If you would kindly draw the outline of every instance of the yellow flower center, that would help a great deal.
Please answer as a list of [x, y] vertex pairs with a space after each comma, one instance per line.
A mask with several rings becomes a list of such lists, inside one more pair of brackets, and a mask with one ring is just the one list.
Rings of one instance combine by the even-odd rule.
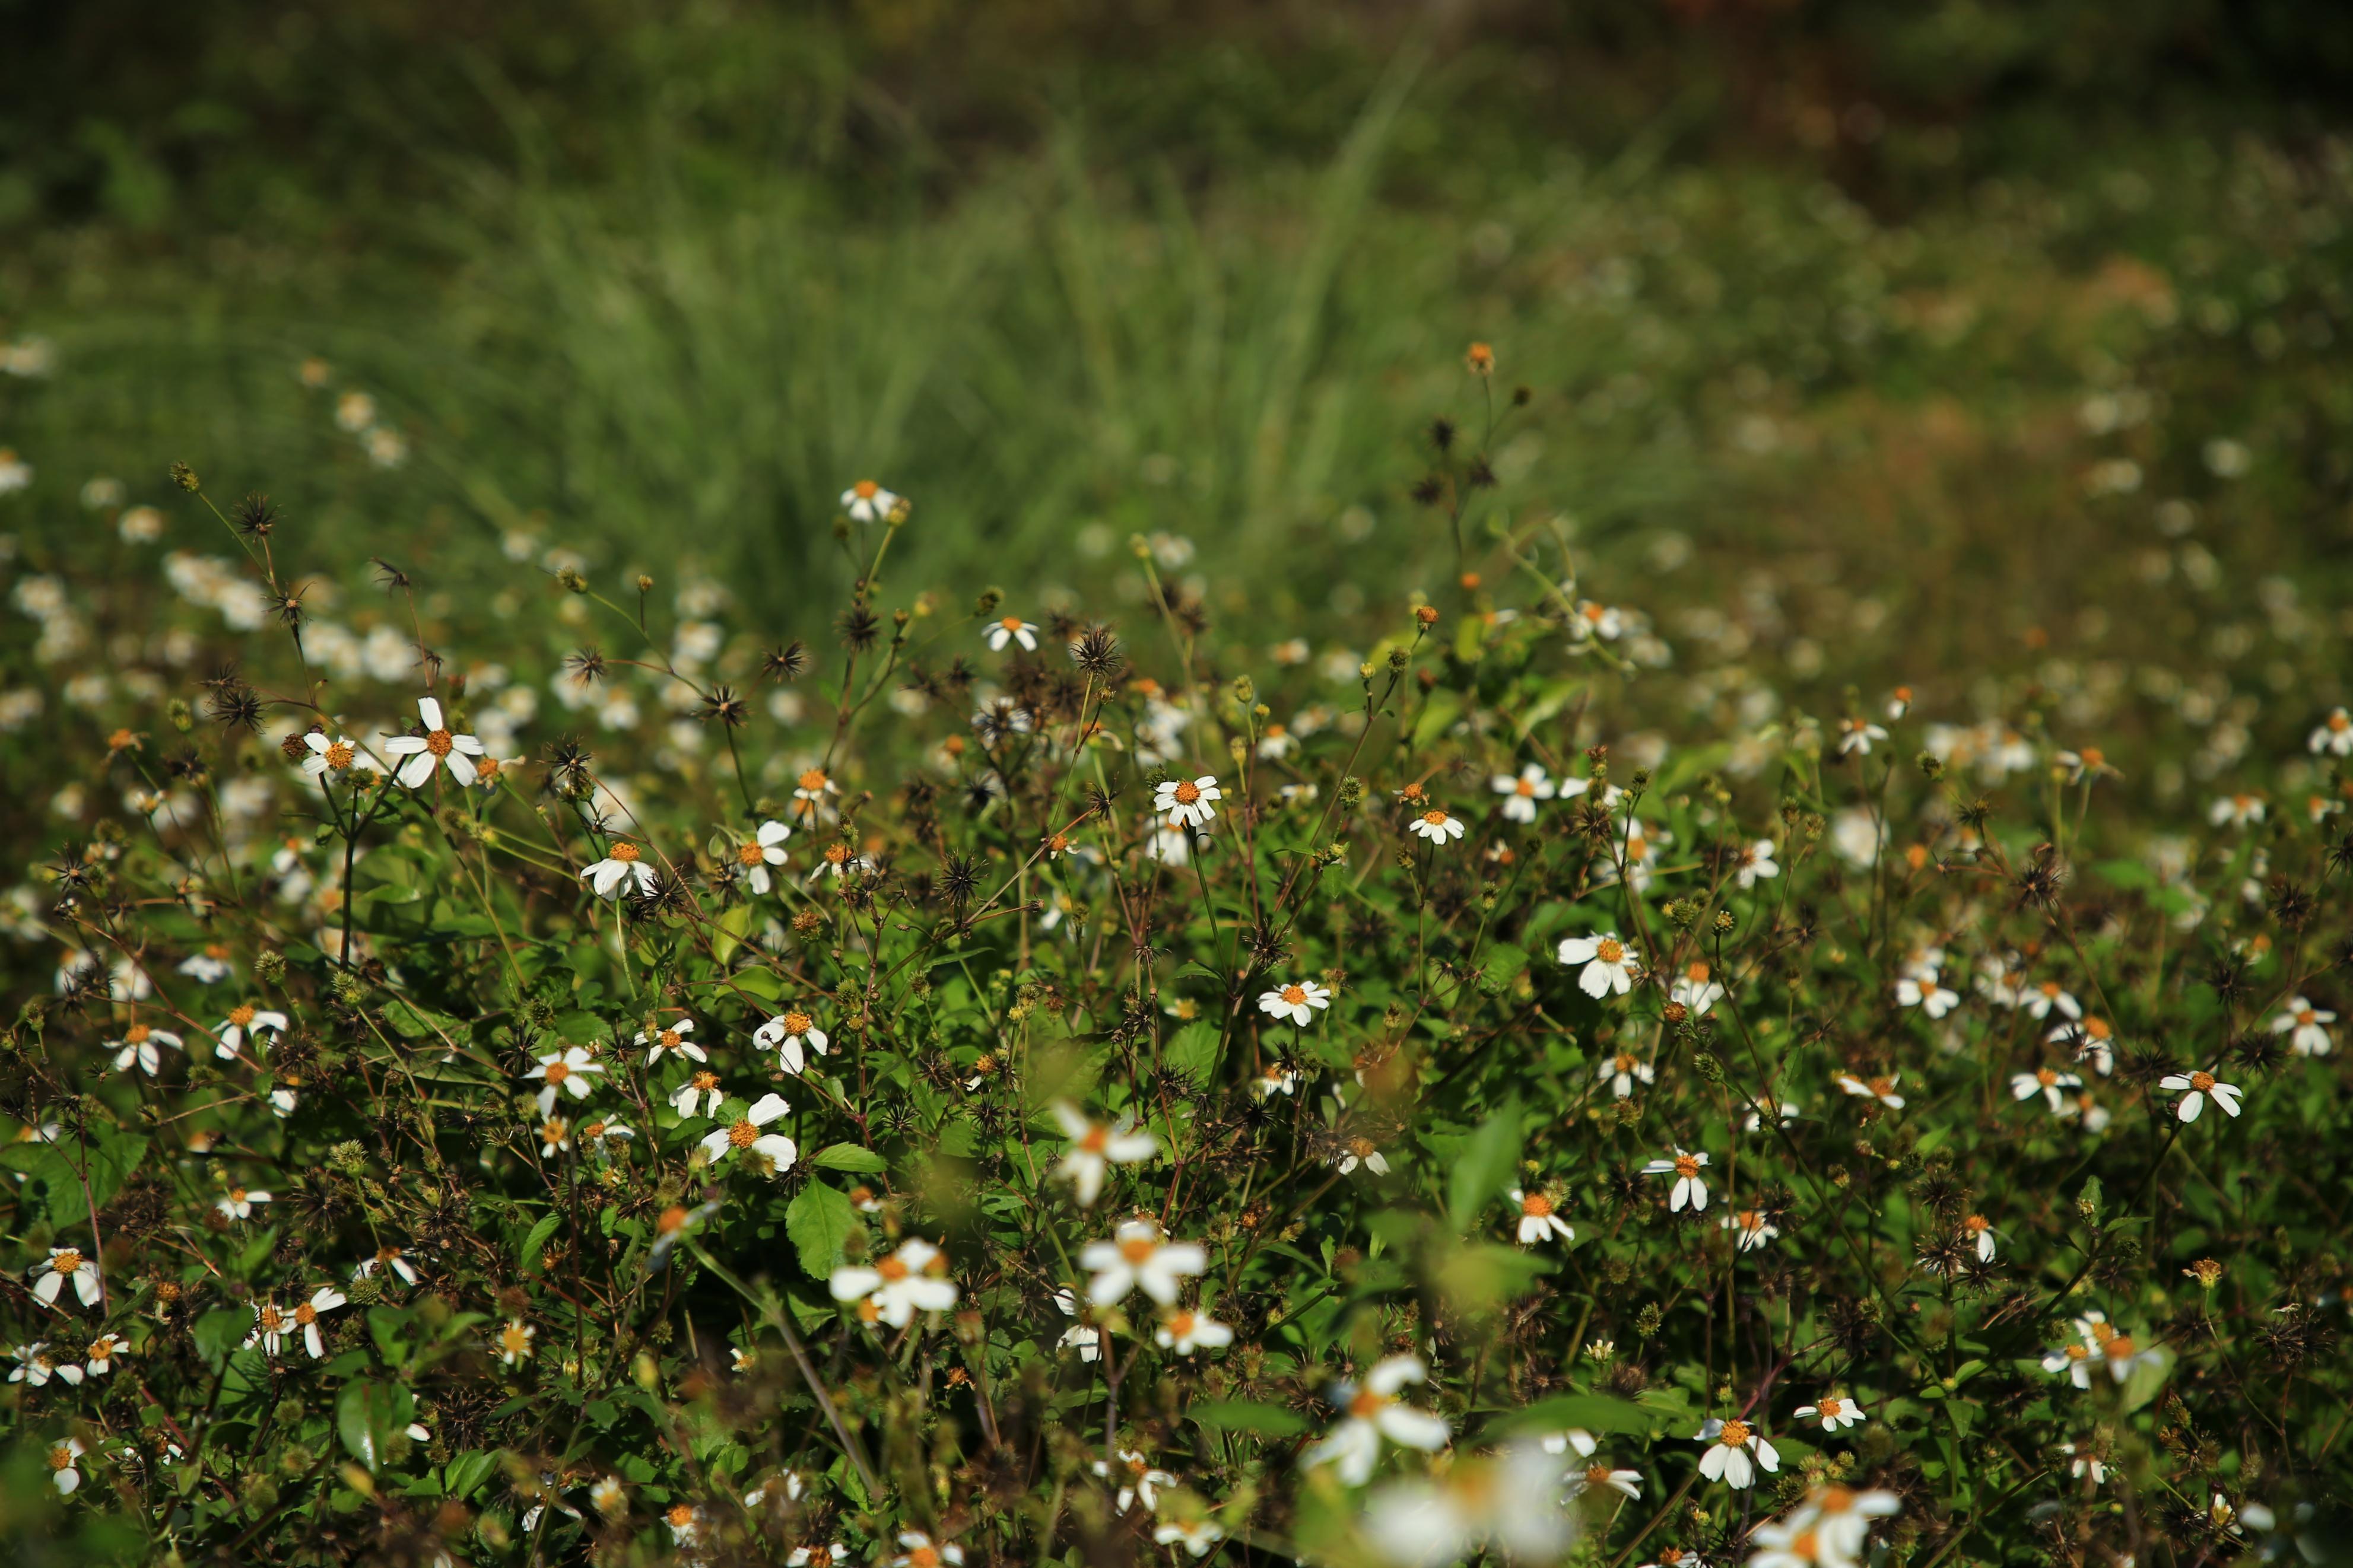
[[1547, 1194], [1539, 1192], [1526, 1194], [1523, 1200], [1524, 1215], [1539, 1218], [1551, 1215], [1556, 1208], [1553, 1201]]
[[1737, 1419], [1725, 1423], [1718, 1440], [1726, 1447], [1737, 1447], [1745, 1445], [1751, 1437], [1751, 1427], [1745, 1422]]
[[545, 1064], [544, 1079], [551, 1086], [562, 1083], [571, 1075], [572, 1069], [566, 1063], [559, 1060]]
[[54, 1470], [62, 1472], [73, 1468], [74, 1457], [69, 1449], [62, 1444], [50, 1448], [47, 1464]]
[[132, 1026], [126, 1033], [126, 1043], [135, 1046], [145, 1042], [153, 1033], [151, 1026], [142, 1024]]
[[1616, 1072], [1620, 1075], [1630, 1075], [1639, 1065], [1638, 1058], [1631, 1053], [1622, 1052], [1615, 1056], [1614, 1064]]
[[315, 1322], [318, 1317], [317, 1309], [308, 1301], [297, 1305], [293, 1314], [293, 1321], [297, 1326], [308, 1326]]
[[70, 1274], [79, 1270], [84, 1259], [78, 1249], [65, 1249], [56, 1253], [51, 1260], [53, 1269], [59, 1274]]
[[757, 1126], [747, 1119], [740, 1121], [728, 1129], [727, 1139], [729, 1145], [735, 1149], [748, 1148], [759, 1135]]
[[2201, 1070], [2189, 1074], [2189, 1082], [2193, 1090], [2201, 1093], [2210, 1091], [2216, 1086], [2217, 1080], [2212, 1075]]
[[1597, 946], [1595, 956], [1597, 961], [1606, 965], [1616, 965], [1623, 961], [1625, 951], [1623, 943], [1614, 938], [1603, 938]]
[[258, 1009], [254, 1005], [248, 1004], [239, 1005], [229, 1013], [227, 1020], [232, 1026], [242, 1028], [250, 1025], [257, 1015]]
[[454, 747], [454, 742], [448, 731], [437, 729], [429, 732], [425, 738], [426, 752], [438, 758], [448, 756]]
[[1360, 1136], [1349, 1139], [1347, 1145], [1350, 1152], [1361, 1161], [1368, 1159], [1377, 1152], [1377, 1145], [1367, 1138]]
[[806, 1033], [812, 1027], [813, 1020], [809, 1015], [797, 1011], [787, 1012], [784, 1018], [785, 1030], [788, 1036], [798, 1036]]
[[747, 842], [738, 848], [739, 862], [747, 867], [758, 866], [764, 863], [765, 852], [763, 847], [756, 842]]
[[1679, 1176], [1688, 1178], [1696, 1176], [1700, 1168], [1696, 1156], [1682, 1153], [1674, 1158], [1673, 1168]]
[[355, 758], [355, 747], [347, 741], [338, 741], [331, 743], [324, 754], [326, 764], [331, 768], [338, 770], [349, 769]]
[[2091, 1352], [2089, 1347], [2078, 1343], [2068, 1345], [2065, 1349], [2065, 1353], [2069, 1359], [2080, 1361], [2088, 1357]]
[[1144, 1237], [1134, 1237], [1119, 1243], [1119, 1249], [1124, 1258], [1132, 1265], [1141, 1265], [1150, 1260], [1158, 1249], [1157, 1244], [1154, 1239]]
[[641, 851], [633, 844], [619, 841], [611, 847], [609, 858], [625, 865], [636, 862], [641, 858]]
[[1306, 994], [1302, 986], [1294, 984], [1284, 987], [1281, 994], [1282, 999], [1287, 1004], [1295, 1005], [1304, 1003], [1307, 999]]
[[798, 789], [807, 792], [818, 792], [826, 788], [829, 781], [826, 773], [820, 768], [810, 768], [798, 776]]
[[1448, 821], [1448, 814], [1442, 809], [1433, 808], [1422, 815], [1422, 821], [1432, 826], [1441, 826]]
[[550, 1146], [559, 1146], [568, 1138], [569, 1123], [564, 1118], [551, 1118], [543, 1123], [541, 1131], [543, 1144]]
[[501, 1331], [501, 1341], [502, 1349], [511, 1355], [520, 1356], [528, 1351], [531, 1336], [523, 1325], [510, 1323]]
[[1589, 1468], [1586, 1473], [1586, 1479], [1588, 1485], [1597, 1487], [1609, 1484], [1613, 1473], [1609, 1466], [1598, 1464]]
[[286, 1326], [286, 1316], [273, 1305], [265, 1305], [259, 1310], [258, 1320], [259, 1326], [266, 1332], [279, 1332]]
[[685, 1529], [693, 1522], [693, 1509], [690, 1504], [681, 1503], [670, 1508], [665, 1516], [667, 1521], [674, 1529]]
[[1172, 791], [1174, 800], [1182, 805], [1191, 805], [1199, 800], [1201, 794], [1199, 787], [1191, 781], [1178, 781]]

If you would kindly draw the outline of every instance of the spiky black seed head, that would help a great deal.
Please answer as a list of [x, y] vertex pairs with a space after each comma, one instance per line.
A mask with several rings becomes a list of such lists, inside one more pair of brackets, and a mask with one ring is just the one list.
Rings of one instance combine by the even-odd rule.
[[837, 634], [844, 647], [853, 653], [861, 653], [871, 648], [879, 638], [881, 624], [870, 608], [862, 605], [856, 605], [842, 613], [836, 622]]
[[1071, 646], [1071, 658], [1078, 668], [1092, 678], [1107, 681], [1116, 677], [1124, 665], [1125, 659], [1118, 639], [1107, 626], [1092, 626], [1082, 632]]
[[607, 660], [601, 649], [592, 647], [584, 647], [566, 656], [563, 665], [575, 679], [583, 684], [591, 684], [604, 678], [607, 672]]
[[371, 563], [375, 568], [379, 587], [388, 593], [406, 590], [413, 586], [412, 580], [407, 574], [381, 557], [371, 557]]
[[720, 685], [714, 687], [702, 700], [699, 715], [705, 721], [719, 721], [730, 729], [742, 728], [748, 721], [749, 710], [743, 699], [731, 686]]
[[279, 519], [279, 512], [267, 495], [257, 492], [248, 494], [237, 503], [233, 511], [233, 520], [239, 531], [250, 538], [266, 538], [272, 533]]
[[810, 661], [805, 645], [798, 639], [793, 639], [781, 646], [768, 650], [762, 657], [763, 674], [769, 679], [779, 682], [796, 680], [807, 669]]

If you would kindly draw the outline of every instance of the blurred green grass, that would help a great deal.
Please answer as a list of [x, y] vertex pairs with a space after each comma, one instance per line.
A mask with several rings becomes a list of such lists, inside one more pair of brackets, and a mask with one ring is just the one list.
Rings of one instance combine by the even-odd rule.
[[[1194, 540], [1219, 613], [1345, 626], [1366, 594], [1442, 588], [1458, 566], [1449, 531], [1409, 500], [1434, 411], [1482, 425], [1463, 345], [1488, 340], [1532, 406], [1493, 453], [1508, 502], [1571, 512], [1618, 595], [1675, 613], [1733, 612], [1766, 592], [1774, 645], [1835, 640], [1844, 679], [2026, 661], [2052, 645], [2143, 652], [2196, 634], [2197, 609], [2119, 616], [2178, 538], [2158, 525], [2166, 501], [2197, 508], [2197, 540], [2234, 582], [2283, 574], [2326, 592], [2345, 547], [2347, 161], [2340, 142], [2213, 144], [2193, 119], [1985, 174], [1976, 147], [2016, 135], [2017, 114], [1964, 137], [1938, 121], [1893, 121], [1831, 159], [1693, 153], [1693, 110], [1671, 103], [1590, 145], [1534, 125], [1514, 144], [1477, 95], [1497, 83], [1493, 58], [1405, 33], [1327, 57], [1210, 50], [1171, 69], [1301, 75], [1296, 123], [1202, 121], [1163, 157], [1103, 127], [1099, 101], [1045, 114], [1042, 142], [966, 157], [947, 184], [922, 148], [763, 160], [734, 113], [646, 114], [581, 152], [578, 121], [477, 58], [469, 79], [501, 147], [470, 159], [420, 133], [409, 151], [442, 182], [427, 201], [355, 188], [342, 244], [332, 207], [281, 233], [229, 222], [155, 243], [122, 216], [46, 224], [11, 264], [0, 336], [34, 331], [58, 345], [54, 376], [0, 383], [0, 439], [35, 460], [40, 481], [0, 515], [34, 557], [78, 549], [91, 530], [72, 494], [99, 472], [162, 500], [164, 463], [189, 459], [218, 491], [270, 490], [316, 564], [353, 575], [367, 554], [392, 553], [463, 604], [515, 577], [498, 547], [517, 528], [584, 552], [599, 571], [712, 572], [782, 635], [812, 632], [850, 573], [830, 533], [836, 493], [871, 474], [917, 502], [898, 568], [912, 579], [1100, 605], [1127, 535], [1165, 531]], [[821, 33], [745, 26], [697, 32], [681, 93], [742, 107], [721, 42], [769, 68], [832, 71], [833, 105], [779, 110], [779, 123], [839, 123], [858, 75]], [[295, 370], [317, 355], [409, 440], [403, 468], [375, 469]], [[2215, 440], [2246, 447], [2244, 471], [2219, 476], [2205, 454]], [[844, 170], [896, 172], [846, 197]], [[2103, 398], [2139, 414], [2102, 423], [2084, 412]]]

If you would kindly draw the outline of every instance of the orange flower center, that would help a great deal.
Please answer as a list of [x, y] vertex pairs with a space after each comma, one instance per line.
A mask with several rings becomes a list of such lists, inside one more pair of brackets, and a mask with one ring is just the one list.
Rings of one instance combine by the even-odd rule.
[[911, 1568], [939, 1568], [941, 1558], [939, 1552], [929, 1544], [911, 1548], [906, 1556]]
[[757, 1126], [747, 1119], [735, 1123], [728, 1130], [727, 1140], [731, 1148], [741, 1149], [749, 1147], [759, 1135]]
[[1609, 1484], [1613, 1472], [1608, 1465], [1596, 1465], [1589, 1468], [1586, 1473], [1586, 1479], [1588, 1485], [1597, 1487]]
[[1024, 628], [1024, 623], [1016, 616], [1006, 616], [999, 623], [1002, 629], [1008, 633], [1018, 633]]
[[1386, 1396], [1366, 1388], [1358, 1391], [1351, 1399], [1348, 1407], [1349, 1415], [1358, 1419], [1370, 1419], [1390, 1402]]
[[1875, 1096], [1883, 1097], [1892, 1091], [1894, 1085], [1894, 1079], [1883, 1077], [1875, 1077], [1869, 1080], [1868, 1086]]
[[[126, 1033], [126, 1043], [135, 1045], [143, 1043], [152, 1036], [152, 1027], [142, 1024], [132, 1026]], [[2306, 1019], [2309, 1022], [2309, 1014]]]
[[1523, 1210], [1525, 1215], [1536, 1217], [1545, 1217], [1553, 1215], [1555, 1205], [1551, 1198], [1543, 1192], [1527, 1194], [1523, 1200]]
[[1173, 789], [1173, 797], [1178, 804], [1190, 805], [1200, 799], [1201, 792], [1198, 786], [1190, 781], [1178, 781]]
[[747, 842], [738, 849], [739, 863], [748, 867], [761, 865], [765, 860], [765, 848], [756, 842]]
[[2046, 1088], [2055, 1085], [2058, 1076], [2054, 1070], [2046, 1067], [2036, 1071], [2035, 1076], [2038, 1081]]
[[59, 1274], [71, 1274], [79, 1270], [84, 1259], [78, 1249], [65, 1249], [55, 1254], [51, 1261], [53, 1269]]
[[293, 1321], [300, 1326], [308, 1326], [315, 1322], [318, 1317], [318, 1310], [313, 1305], [307, 1301], [298, 1305], [293, 1314]]
[[785, 1016], [784, 1026], [787, 1035], [796, 1036], [804, 1034], [811, 1028], [813, 1021], [810, 1016], [797, 1011], [791, 1011]]
[[1614, 965], [1622, 962], [1624, 955], [1624, 944], [1613, 938], [1604, 938], [1597, 946], [1595, 957], [1598, 961], [1605, 964]]
[[257, 1015], [258, 1010], [255, 1005], [248, 1004], [239, 1005], [229, 1013], [227, 1021], [233, 1026], [241, 1028], [250, 1025]]
[[260, 1328], [266, 1332], [278, 1332], [286, 1326], [286, 1316], [273, 1305], [265, 1305], [259, 1309], [257, 1321]]
[[338, 770], [346, 769], [352, 765], [355, 756], [355, 748], [347, 741], [338, 741], [331, 743], [323, 756], [328, 766]]
[[551, 1086], [561, 1083], [571, 1075], [572, 1068], [563, 1061], [559, 1060], [545, 1065], [544, 1079]]
[[716, 1089], [718, 1082], [717, 1074], [707, 1071], [695, 1073], [691, 1081], [691, 1088], [697, 1092], [704, 1092]]
[[2135, 1353], [2135, 1343], [2129, 1336], [2116, 1333], [2108, 1339], [2104, 1347], [2105, 1352], [2109, 1358], [2119, 1360], [2129, 1358]]
[[1980, 1234], [1989, 1229], [1989, 1223], [1982, 1215], [1969, 1215], [1965, 1221], [1966, 1229], [1972, 1235]]
[[49, 1466], [53, 1470], [64, 1471], [73, 1468], [74, 1457], [70, 1450], [62, 1444], [50, 1449], [48, 1459]]
[[877, 1272], [887, 1281], [897, 1281], [908, 1278], [911, 1273], [910, 1266], [895, 1255], [882, 1258], [877, 1266]]
[[522, 1325], [510, 1324], [501, 1331], [501, 1345], [508, 1352], [518, 1355], [527, 1351], [531, 1336]]
[[1514, 792], [1517, 795], [1524, 797], [1533, 797], [1535, 793], [1535, 782], [1523, 775], [1515, 782]]
[[1706, 983], [1710, 976], [1711, 971], [1709, 965], [1703, 962], [1695, 962], [1687, 966], [1686, 974], [1688, 980], [1695, 985]]
[[1159, 1248], [1155, 1240], [1144, 1237], [1135, 1237], [1119, 1243], [1119, 1249], [1124, 1258], [1132, 1265], [1141, 1265], [1150, 1260]]
[[1686, 1178], [1695, 1177], [1700, 1168], [1696, 1156], [1683, 1154], [1676, 1157], [1673, 1163], [1674, 1170], [1679, 1176]]
[[1179, 1311], [1167, 1319], [1167, 1326], [1173, 1337], [1181, 1338], [1189, 1336], [1193, 1331], [1196, 1320], [1194, 1314], [1187, 1311]]
[[1617, 1073], [1623, 1075], [1631, 1074], [1639, 1065], [1638, 1059], [1632, 1053], [1620, 1052], [1615, 1058], [1614, 1064]]
[[611, 847], [609, 858], [625, 865], [636, 862], [641, 858], [641, 851], [633, 843], [618, 842]]
[[2111, 1037], [2111, 1027], [2105, 1019], [2095, 1016], [2084, 1019], [2085, 1032], [2092, 1039], [2105, 1041]]
[[448, 731], [436, 729], [424, 737], [427, 752], [436, 757], [446, 757], [453, 751], [454, 742]]
[[2039, 988], [2045, 996], [2054, 1000], [2061, 994], [2062, 987], [2055, 982], [2047, 982], [2042, 984]]
[[1351, 1153], [1360, 1160], [1366, 1160], [1376, 1152], [1377, 1147], [1371, 1140], [1359, 1136], [1349, 1139], [1347, 1146]]
[[1422, 815], [1422, 821], [1433, 826], [1441, 826], [1448, 821], [1448, 815], [1443, 809], [1433, 808]]
[[2070, 1360], [2079, 1360], [2085, 1359], [2091, 1354], [2090, 1348], [2078, 1343], [2066, 1346], [2065, 1353]]
[[1108, 1129], [1098, 1125], [1091, 1125], [1076, 1142], [1082, 1152], [1101, 1154], [1107, 1147], [1110, 1134]]
[[859, 500], [871, 500], [879, 493], [880, 488], [878, 482], [869, 479], [859, 480], [852, 488], [853, 493]]
[[1725, 1423], [1722, 1429], [1719, 1440], [1725, 1447], [1736, 1447], [1745, 1445], [1751, 1437], [1751, 1428], [1745, 1421], [1734, 1420]]
[[843, 865], [849, 858], [849, 850], [845, 845], [836, 844], [828, 847], [824, 854], [825, 860], [836, 867]]
[[1740, 1212], [1736, 1216], [1736, 1226], [1743, 1230], [1752, 1232], [1760, 1231], [1764, 1224], [1763, 1216], [1760, 1211], [1750, 1210]]
[[813, 792], [820, 791], [827, 787], [829, 781], [825, 772], [818, 768], [812, 768], [800, 774], [797, 782], [799, 790]]
[[669, 1523], [675, 1529], [685, 1529], [693, 1522], [693, 1509], [690, 1504], [680, 1503], [670, 1509], [665, 1516]]
[[1303, 987], [1295, 984], [1285, 986], [1280, 994], [1285, 1003], [1295, 1005], [1304, 1003], [1307, 999], [1306, 994]]
[[569, 1123], [563, 1118], [552, 1118], [543, 1123], [541, 1133], [543, 1144], [559, 1147], [568, 1136]]
[[2211, 1090], [2216, 1086], [2217, 1080], [2212, 1075], [2202, 1071], [2196, 1071], [2189, 1075], [2189, 1081], [2193, 1090], [2199, 1092], [2206, 1092]]

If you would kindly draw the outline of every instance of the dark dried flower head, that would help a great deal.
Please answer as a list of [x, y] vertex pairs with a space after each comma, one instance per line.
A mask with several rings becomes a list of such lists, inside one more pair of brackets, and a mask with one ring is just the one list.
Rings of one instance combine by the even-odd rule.
[[1457, 427], [1451, 420], [1442, 416], [1433, 418], [1428, 428], [1429, 439], [1440, 453], [1451, 450], [1457, 434]]
[[1107, 626], [1092, 626], [1082, 632], [1071, 645], [1071, 654], [1073, 663], [1085, 674], [1100, 681], [1108, 681], [1116, 678], [1125, 664], [1124, 653], [1117, 638]]
[[1427, 475], [1410, 486], [1409, 495], [1417, 504], [1426, 507], [1436, 507], [1445, 500], [1447, 489], [1446, 481], [1439, 475]]
[[387, 593], [407, 590], [413, 586], [412, 579], [403, 571], [381, 557], [371, 557], [371, 563], [375, 567], [378, 586]]
[[592, 647], [584, 647], [566, 656], [563, 666], [575, 679], [583, 684], [594, 683], [607, 675], [607, 660], [601, 649]]
[[950, 858], [944, 865], [940, 879], [940, 889], [953, 905], [959, 907], [968, 903], [976, 894], [984, 868], [982, 863], [975, 857], [960, 855]]
[[789, 681], [797, 679], [808, 668], [809, 659], [804, 644], [797, 638], [766, 651], [762, 658], [762, 673], [772, 681]]
[[258, 492], [248, 494], [236, 504], [232, 514], [234, 523], [240, 532], [250, 538], [267, 538], [273, 531], [280, 515], [268, 496]]
[[263, 713], [263, 703], [258, 692], [240, 681], [217, 687], [208, 700], [208, 716], [227, 729], [258, 732]]
[[870, 608], [863, 605], [855, 605], [840, 615], [836, 623], [837, 634], [844, 647], [854, 653], [861, 653], [872, 647], [881, 636], [881, 622]]
[[748, 722], [749, 710], [744, 700], [732, 687], [719, 684], [702, 698], [698, 714], [704, 721], [718, 721], [732, 729], [741, 728]]

